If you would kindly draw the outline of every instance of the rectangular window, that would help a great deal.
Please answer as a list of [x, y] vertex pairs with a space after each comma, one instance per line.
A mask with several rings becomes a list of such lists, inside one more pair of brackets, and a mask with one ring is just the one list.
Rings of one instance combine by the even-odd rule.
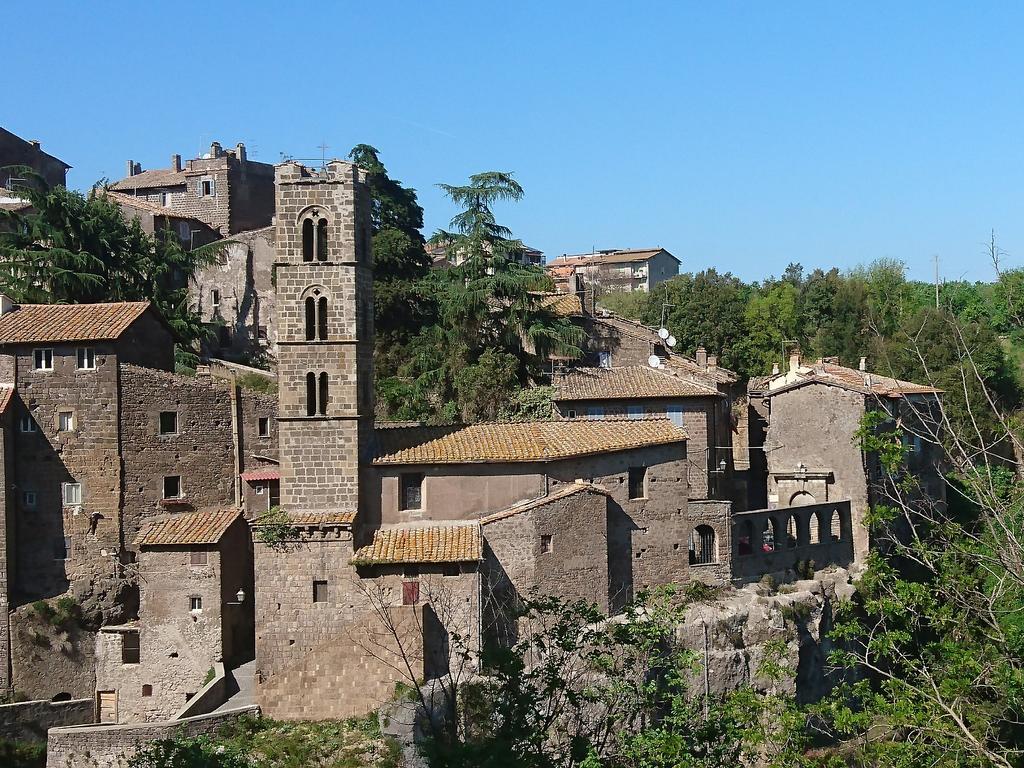
[[220, 291], [217, 289], [212, 289], [211, 294], [211, 306], [215, 308], [220, 306]]
[[142, 697], [151, 697], [153, 688], [151, 684], [144, 684], [142, 687]]
[[96, 368], [95, 349], [90, 347], [81, 347], [77, 349], [77, 368], [80, 370], [93, 370]]
[[400, 496], [401, 510], [418, 510], [422, 508], [422, 488], [424, 477], [424, 473], [402, 473], [400, 477]]
[[323, 580], [315, 580], [313, 583], [313, 602], [316, 603], [327, 602], [328, 598], [327, 581]]
[[62, 483], [62, 497], [64, 506], [74, 506], [81, 505], [82, 501], [82, 487], [80, 483]]
[[35, 492], [31, 491], [24, 491], [22, 495], [22, 499], [24, 507], [33, 508], [37, 505], [37, 496]]
[[629, 419], [641, 419], [644, 415], [644, 407], [641, 405], [628, 405], [627, 412]]
[[254, 485], [254, 491], [256, 495], [264, 495], [265, 493], [266, 487], [264, 483], [258, 483]]
[[205, 550], [196, 550], [190, 552], [190, 566], [206, 566], [208, 563], [208, 552]]
[[553, 550], [553, 536], [550, 534], [545, 534], [540, 536], [541, 553], [551, 553]]
[[159, 435], [178, 434], [178, 413], [175, 411], [165, 411], [160, 413], [159, 420]]
[[610, 352], [606, 351], [601, 351], [598, 353], [599, 361], [599, 367], [607, 369], [607, 368], [611, 368], [611, 356]]
[[569, 409], [566, 413], [566, 417], [570, 419], [575, 419], [577, 416], [577, 411], [574, 409]]
[[280, 506], [280, 483], [276, 480], [269, 481], [269, 507], [272, 508]]
[[263, 325], [259, 325], [257, 328], [257, 334], [258, 340], [263, 341], [268, 341], [268, 330], [267, 326]]
[[203, 178], [200, 183], [200, 195], [205, 197], [214, 195], [214, 180], [211, 178]]
[[37, 426], [34, 418], [30, 415], [25, 415], [20, 418], [19, 423], [19, 428], [22, 433], [35, 433], [37, 430]]
[[604, 408], [600, 406], [590, 406], [587, 411], [587, 415], [588, 419], [602, 419], [604, 415]]
[[136, 664], [140, 663], [140, 634], [136, 631], [122, 632], [122, 664]]
[[73, 431], [75, 427], [74, 418], [74, 413], [71, 411], [60, 411], [58, 414], [58, 431], [63, 432], [68, 432]]
[[189, 607], [190, 611], [201, 611], [203, 606], [202, 598], [198, 596], [190, 596], [189, 599]]
[[673, 424], [679, 427], [683, 427], [683, 410], [682, 406], [674, 405], [670, 405], [667, 409], [667, 415]]
[[260, 417], [258, 421], [258, 437], [270, 437], [270, 417]]
[[163, 478], [163, 499], [177, 499], [182, 497], [181, 476], [167, 476]]
[[223, 325], [219, 327], [218, 335], [218, 339], [220, 347], [229, 347], [231, 344], [231, 331], [227, 325]]
[[646, 497], [646, 491], [647, 467], [630, 467], [628, 471], [628, 490], [630, 499], [641, 499]]
[[162, 192], [160, 195], [160, 204], [164, 207], [169, 207], [171, 199], [170, 193]]
[[34, 349], [34, 370], [53, 370], [53, 349]]
[[403, 605], [414, 605], [418, 604], [420, 597], [420, 585], [419, 581], [404, 581], [402, 585], [402, 593]]

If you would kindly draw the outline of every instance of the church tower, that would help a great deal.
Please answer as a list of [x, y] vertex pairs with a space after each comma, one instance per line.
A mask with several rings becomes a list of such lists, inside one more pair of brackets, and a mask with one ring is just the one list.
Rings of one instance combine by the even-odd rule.
[[276, 281], [278, 328], [279, 441], [281, 469], [281, 506], [288, 513], [316, 512], [354, 515], [358, 508], [360, 455], [370, 443], [373, 420], [373, 311], [370, 200], [362, 170], [352, 164], [335, 159], [318, 172], [292, 161], [276, 166]]

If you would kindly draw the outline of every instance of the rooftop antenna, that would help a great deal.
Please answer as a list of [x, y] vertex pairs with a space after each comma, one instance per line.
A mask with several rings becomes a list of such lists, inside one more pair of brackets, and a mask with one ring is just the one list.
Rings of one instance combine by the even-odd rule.
[[322, 169], [326, 167], [326, 151], [329, 147], [323, 139], [321, 145], [317, 148], [321, 149], [322, 159], [322, 163], [321, 167]]

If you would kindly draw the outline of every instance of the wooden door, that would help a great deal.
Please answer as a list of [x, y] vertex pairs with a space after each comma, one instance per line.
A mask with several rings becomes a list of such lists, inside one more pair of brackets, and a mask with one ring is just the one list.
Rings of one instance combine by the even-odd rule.
[[100, 723], [118, 723], [117, 700], [117, 691], [99, 691], [97, 695], [98, 719]]

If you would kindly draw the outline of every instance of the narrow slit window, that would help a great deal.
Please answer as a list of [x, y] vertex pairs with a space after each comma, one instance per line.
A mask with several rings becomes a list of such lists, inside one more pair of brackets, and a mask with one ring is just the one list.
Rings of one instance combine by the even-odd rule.
[[313, 261], [314, 241], [315, 233], [313, 220], [309, 219], [305, 219], [302, 224], [302, 243], [303, 261], [308, 262]]
[[220, 306], [220, 291], [217, 289], [212, 289], [211, 294], [211, 307], [216, 308]]
[[312, 372], [308, 372], [306, 378], [306, 416], [315, 416], [317, 411], [317, 393], [316, 374]]
[[319, 415], [326, 415], [328, 400], [328, 374], [325, 372], [321, 372], [319, 376], [319, 394], [318, 411]]
[[328, 302], [326, 297], [319, 297], [317, 304], [317, 338], [322, 341], [327, 340], [327, 328], [328, 324], [327, 315], [327, 306]]
[[553, 550], [553, 535], [549, 534], [545, 534], [540, 536], [540, 547], [542, 553], [551, 553]]
[[326, 219], [320, 219], [317, 223], [317, 236], [316, 240], [317, 250], [317, 259], [320, 261], [327, 261], [328, 250], [327, 245], [327, 238], [328, 224]]
[[306, 340], [314, 340], [316, 336], [316, 328], [317, 324], [316, 315], [316, 300], [312, 297], [305, 298], [305, 336]]
[[258, 437], [270, 437], [270, 417], [259, 417], [258, 424]]

